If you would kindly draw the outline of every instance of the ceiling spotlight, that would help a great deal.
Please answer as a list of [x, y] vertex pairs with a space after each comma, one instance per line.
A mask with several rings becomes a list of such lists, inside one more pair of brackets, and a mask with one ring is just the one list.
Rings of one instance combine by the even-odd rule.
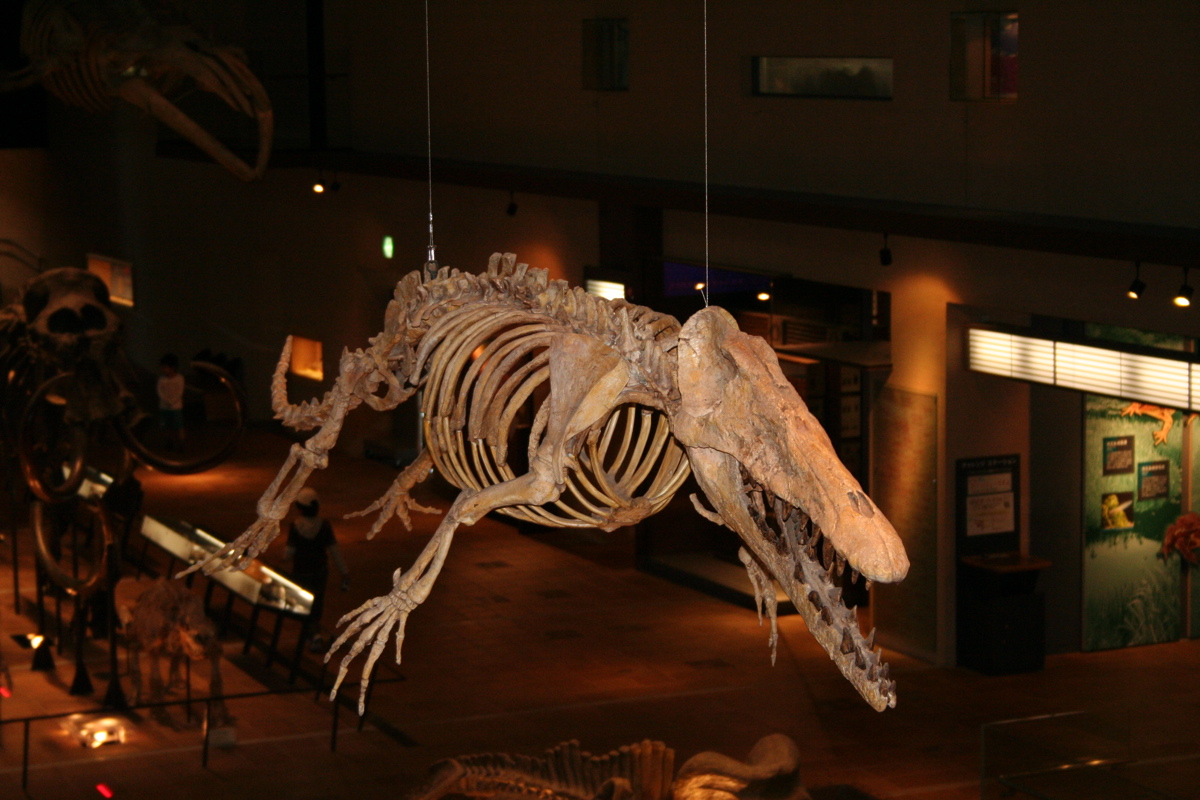
[[764, 302], [770, 300], [771, 295], [767, 292], [761, 292], [757, 294], [757, 299]]
[[322, 194], [336, 192], [340, 189], [340, 184], [337, 179], [336, 173], [334, 173], [332, 180], [326, 181], [322, 171], [318, 173], [318, 178], [312, 186], [312, 191], [317, 194]]
[[891, 251], [888, 245], [888, 233], [883, 233], [884, 245], [879, 252], [879, 259], [881, 266], [889, 266], [893, 263], [893, 259]]
[[699, 282], [695, 284], [694, 289], [697, 291], [702, 291], [706, 288], [706, 284], [703, 282]]
[[381, 249], [382, 249], [382, 253], [385, 259], [392, 259], [394, 255], [394, 241], [392, 236], [388, 235], [383, 237]]
[[1145, 282], [1140, 279], [1140, 260], [1135, 263], [1135, 278], [1131, 283], [1127, 291], [1127, 296], [1132, 299], [1139, 299], [1142, 295], [1147, 287]]
[[1191, 300], [1193, 293], [1193, 289], [1188, 283], [1188, 268], [1184, 267], [1184, 281], [1176, 295], [1173, 299], [1174, 304], [1179, 307], [1189, 307], [1191, 304]]
[[515, 216], [518, 211], [518, 206], [515, 201], [514, 192], [510, 190], [510, 202], [506, 209], [506, 214], [509, 216]]

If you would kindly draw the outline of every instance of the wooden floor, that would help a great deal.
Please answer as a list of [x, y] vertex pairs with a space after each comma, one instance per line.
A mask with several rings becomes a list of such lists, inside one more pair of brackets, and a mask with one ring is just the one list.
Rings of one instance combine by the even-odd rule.
[[[784, 732], [801, 745], [803, 780], [816, 798], [901, 798], [952, 800], [981, 797], [981, 725], [999, 720], [1079, 710], [1094, 712], [1117, 729], [1132, 755], [1158, 766], [1141, 768], [1169, 798], [1200, 796], [1200, 641], [1049, 658], [1042, 673], [990, 678], [966, 670], [937, 668], [889, 651], [900, 700], [896, 710], [873, 712], [834, 668], [797, 616], [781, 618], [777, 664], [771, 666], [766, 635], [754, 613], [637, 571], [621, 556], [629, 541], [565, 548], [549, 543], [549, 536], [526, 537], [491, 517], [458, 534], [434, 593], [410, 619], [400, 667], [390, 644], [379, 675], [389, 679], [372, 694], [372, 723], [358, 733], [353, 715], [343, 708], [336, 753], [330, 752], [331, 705], [309, 693], [232, 702], [239, 742], [234, 749], [211, 751], [208, 769], [201, 768], [200, 732], [179, 721], [174, 729], [147, 717], [132, 726], [129, 743], [91, 751], [70, 744], [54, 723], [37, 723], [31, 731], [30, 795], [41, 798], [94, 797], [101, 782], [121, 798], [251, 798], [402, 798], [425, 778], [427, 767], [443, 757], [484, 751], [534, 753], [571, 738], [596, 754], [646, 738], [660, 739], [677, 751], [677, 764], [706, 749], [742, 758], [761, 736]], [[438, 518], [420, 517], [412, 534], [395, 522], [371, 542], [364, 538], [370, 519], [340, 520], [341, 514], [364, 507], [387, 489], [394, 469], [336, 452], [328, 469], [313, 478], [352, 570], [349, 592], [330, 586], [324, 625], [329, 632], [340, 614], [389, 589], [393, 570], [408, 566], [427, 540]], [[234, 460], [207, 474], [188, 477], [143, 475], [148, 514], [186, 519], [230, 539], [252, 520], [255, 500], [283, 461], [290, 441], [260, 433], [250, 435]], [[11, 666], [15, 695], [0, 706], [1, 718], [96, 707], [94, 702], [65, 693], [73, 673], [70, 656], [59, 657], [57, 673], [31, 673], [29, 651], [19, 650], [7, 634], [30, 631], [30, 619], [13, 615], [8, 563], [0, 564], [0, 653]], [[226, 690], [231, 693], [286, 685], [284, 669], [263, 670], [261, 652], [241, 656], [241, 637], [227, 643]], [[20, 797], [21, 731], [12, 725], [0, 727], [0, 797]], [[97, 644], [86, 651], [99, 693], [107, 681], [105, 650]], [[432, 484], [418, 489], [418, 499], [445, 509], [449, 492]], [[282, 537], [265, 555], [267, 563], [282, 565]], [[122, 582], [120, 597], [135, 597], [145, 583]], [[26, 562], [22, 593], [32, 599], [31, 570]], [[288, 627], [281, 642], [289, 654], [295, 633]], [[317, 658], [306, 654], [305, 670], [319, 671]], [[206, 670], [197, 666], [197, 693]]]

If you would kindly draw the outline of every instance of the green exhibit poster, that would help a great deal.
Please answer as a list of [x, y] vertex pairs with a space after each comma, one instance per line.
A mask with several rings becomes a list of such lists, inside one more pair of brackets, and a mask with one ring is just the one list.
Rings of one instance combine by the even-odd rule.
[[[1184, 635], [1183, 572], [1180, 552], [1174, 547], [1163, 548], [1169, 527], [1176, 526], [1171, 538], [1179, 538], [1182, 529], [1176, 524], [1184, 514], [1195, 508], [1195, 481], [1184, 481], [1184, 464], [1192, 465], [1192, 457], [1184, 458], [1184, 445], [1194, 450], [1192, 426], [1182, 412], [1134, 402], [1090, 395], [1085, 398], [1084, 528], [1083, 605], [1083, 647], [1089, 651], [1176, 640]], [[1189, 495], [1185, 504], [1182, 493], [1186, 485]]]

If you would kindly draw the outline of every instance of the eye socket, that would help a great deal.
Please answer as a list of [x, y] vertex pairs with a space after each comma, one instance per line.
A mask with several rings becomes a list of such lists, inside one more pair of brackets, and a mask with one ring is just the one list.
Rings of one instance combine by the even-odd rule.
[[88, 331], [95, 330], [104, 330], [107, 326], [107, 319], [103, 310], [97, 306], [89, 304], [84, 306], [81, 312], [83, 328]]
[[51, 314], [47, 321], [47, 327], [50, 332], [56, 334], [79, 334], [85, 331], [83, 318], [73, 310], [68, 308], [60, 308]]

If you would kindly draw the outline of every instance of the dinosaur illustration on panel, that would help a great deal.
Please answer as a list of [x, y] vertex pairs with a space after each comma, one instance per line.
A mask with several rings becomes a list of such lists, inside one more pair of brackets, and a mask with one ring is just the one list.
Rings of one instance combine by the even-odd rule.
[[[207, 572], [244, 566], [278, 535], [281, 521], [313, 470], [325, 467], [347, 414], [361, 403], [381, 412], [392, 409], [421, 389], [426, 448], [379, 500], [361, 513], [378, 512], [371, 536], [394, 516], [407, 523], [410, 510], [420, 510], [408, 493], [435, 468], [461, 491], [411, 569], [395, 571], [393, 589], [342, 618], [348, 625], [329, 653], [355, 638], [340, 666], [335, 693], [352, 659], [368, 648], [362, 687], [394, 631], [398, 662], [408, 614], [428, 597], [459, 525], [472, 525], [491, 510], [545, 526], [613, 529], [634, 523], [662, 509], [692, 472], [712, 508], [691, 496], [698, 513], [737, 532], [744, 544], [739, 555], [770, 619], [772, 659], [777, 640], [774, 580], [784, 589], [825, 651], [874, 709], [895, 705], [895, 685], [870, 636], [861, 635], [856, 611], [843, 603], [840, 576], [849, 569], [851, 580], [894, 582], [905, 577], [909, 562], [896, 531], [838, 459], [828, 437], [784, 375], [768, 342], [740, 331], [728, 311], [705, 307], [681, 326], [674, 318], [621, 300], [604, 300], [515, 261], [515, 256], [495, 254], [481, 275], [428, 265], [398, 282], [381, 331], [365, 350], [343, 352], [335, 385], [321, 400], [289, 405], [285, 382], [291, 343], [285, 345], [271, 390], [276, 416], [293, 429], [318, 429], [305, 443], [296, 445], [258, 503], [258, 521], [200, 566]], [[534, 403], [527, 450], [528, 469], [519, 475], [509, 466], [510, 443], [517, 414]]]
[[[119, 97], [167, 125], [240, 179], [247, 181], [261, 178], [267, 166], [274, 130], [273, 110], [265, 89], [246, 64], [245, 56], [233, 48], [209, 44], [185, 22], [176, 3], [166, 0], [28, 0], [23, 14], [20, 47], [30, 65], [7, 75], [0, 73], [0, 91], [13, 90], [39, 83], [66, 104], [94, 112], [106, 112]], [[232, 109], [254, 120], [258, 130], [258, 153], [252, 167], [167, 99], [186, 83], [218, 97]]]
[[597, 757], [582, 750], [578, 741], [565, 742], [547, 751], [544, 758], [508, 754], [485, 753], [442, 760], [430, 768], [431, 777], [424, 788], [412, 794], [408, 800], [439, 800], [449, 794], [492, 800], [692, 800], [811, 800], [799, 777], [799, 748], [791, 738], [777, 733], [760, 739], [744, 762], [711, 751], [694, 755], [674, 774], [675, 752], [662, 742], [645, 740]]

